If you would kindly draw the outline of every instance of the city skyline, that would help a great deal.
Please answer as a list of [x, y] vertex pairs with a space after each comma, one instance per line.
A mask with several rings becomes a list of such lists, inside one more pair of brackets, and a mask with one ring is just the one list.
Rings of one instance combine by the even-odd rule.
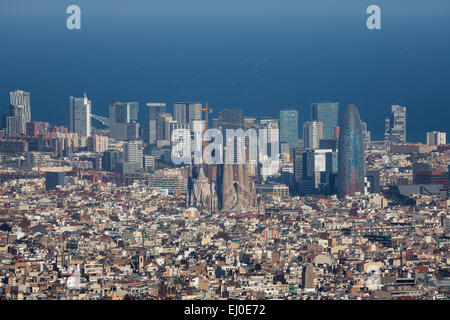
[[380, 0], [374, 3], [345, 0], [233, 0], [227, 1], [195, 0], [78, 0], [2, 0], [0, 8], [0, 300], [109, 300], [147, 300], [146, 306], [176, 318], [284, 318], [290, 305], [297, 311], [314, 300], [346, 300], [356, 304], [372, 300], [450, 300], [450, 146], [449, 97], [450, 49], [450, 1]]
[[[294, 108], [281, 108], [277, 116], [278, 122], [281, 114], [291, 111], [297, 114], [297, 121], [292, 121], [292, 116], [283, 117], [297, 125], [297, 130], [293, 128], [289, 129], [290, 124], [281, 129], [281, 143], [288, 142], [287, 136], [291, 141], [304, 140], [305, 126], [310, 126], [316, 122], [322, 123], [321, 135], [317, 142], [316, 150], [319, 140], [333, 140], [336, 133], [333, 124], [339, 121], [343, 115], [339, 111], [339, 102], [311, 102], [311, 113], [309, 119], [299, 120], [299, 111]], [[167, 102], [145, 102], [144, 112], [139, 113], [140, 107], [139, 102], [119, 102], [111, 99], [109, 106], [109, 121], [108, 126], [121, 123], [126, 124], [138, 123], [133, 130], [132, 139], [148, 139], [149, 123], [149, 113], [154, 108], [167, 110]], [[413, 143], [422, 141], [408, 141], [406, 133], [407, 113], [407, 106], [391, 105], [391, 114], [385, 118], [384, 131], [384, 139], [375, 141], [383, 141], [393, 143]], [[193, 120], [204, 121], [201, 109], [203, 103], [197, 102], [174, 102], [172, 109], [175, 122], [183, 124], [191, 123]], [[32, 121], [27, 121], [27, 113], [31, 118], [30, 92], [18, 89], [9, 93], [11, 101], [9, 117], [16, 112], [12, 110], [19, 105], [16, 101], [25, 101], [20, 96], [26, 95], [26, 103], [24, 103], [22, 121], [24, 130], [20, 129], [19, 134], [25, 134], [25, 124]], [[243, 116], [245, 110], [237, 108], [228, 108], [221, 109], [209, 109], [216, 111], [212, 114], [221, 116], [222, 111], [235, 113], [239, 109], [243, 117], [230, 118], [224, 127], [239, 128], [238, 124], [246, 125]], [[69, 97], [69, 106], [67, 116], [69, 120], [63, 124], [67, 125], [70, 132], [78, 132], [69, 128], [74, 125], [70, 112], [77, 103], [85, 103], [86, 93], [84, 98]], [[105, 117], [96, 115], [92, 111], [91, 100], [86, 100], [89, 105], [83, 117], [87, 119], [93, 118], [105, 125]], [[370, 128], [367, 127], [367, 123], [361, 119], [364, 139], [371, 140]], [[422, 136], [427, 144], [429, 139], [427, 132], [442, 132], [431, 128]], [[7, 119], [8, 113], [3, 113], [2, 127], [7, 129]], [[122, 139], [127, 135], [126, 131], [131, 129], [122, 128], [114, 131], [125, 131], [117, 138]], [[255, 119], [263, 120], [274, 118], [266, 115], [258, 115]], [[303, 134], [296, 137], [288, 133], [293, 130]], [[116, 117], [116, 108], [121, 109], [117, 114], [120, 120], [110, 120]], [[78, 130], [87, 136], [87, 129]], [[156, 122], [158, 112], [151, 116]], [[90, 120], [86, 127], [91, 128]], [[209, 122], [210, 129], [214, 122]], [[139, 124], [143, 124], [142, 131]], [[180, 113], [183, 108], [184, 112]]]

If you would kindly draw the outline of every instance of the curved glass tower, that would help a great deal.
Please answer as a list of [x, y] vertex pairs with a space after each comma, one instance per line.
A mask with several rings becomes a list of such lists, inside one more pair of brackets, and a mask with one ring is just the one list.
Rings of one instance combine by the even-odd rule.
[[361, 122], [359, 113], [357, 109], [354, 105], [348, 105], [346, 108], [342, 117], [339, 135], [339, 140], [338, 163], [339, 168], [338, 197], [341, 199], [348, 195], [352, 195], [356, 192], [364, 193], [365, 159], [365, 152], [363, 135]]

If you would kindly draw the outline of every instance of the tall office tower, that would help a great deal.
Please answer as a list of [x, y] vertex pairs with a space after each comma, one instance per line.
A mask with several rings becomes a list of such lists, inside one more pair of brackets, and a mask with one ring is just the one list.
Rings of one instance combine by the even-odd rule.
[[69, 99], [69, 131], [75, 133], [76, 133], [80, 136], [91, 136], [91, 102], [92, 101], [88, 100], [86, 93], [83, 98], [75, 98], [71, 96]]
[[188, 116], [188, 121], [192, 123], [192, 121], [201, 121], [202, 119], [202, 111], [198, 109], [203, 107], [201, 103], [189, 103], [188, 109], [188, 113], [189, 117]]
[[279, 123], [278, 119], [274, 118], [260, 118], [258, 122], [259, 122], [260, 128], [275, 129], [279, 129]]
[[294, 178], [297, 188], [298, 193], [302, 195], [311, 194], [315, 194], [315, 153], [311, 150], [306, 150], [298, 147], [293, 150], [294, 176]]
[[280, 144], [288, 143], [290, 148], [294, 148], [298, 146], [299, 139], [298, 134], [298, 123], [299, 119], [297, 110], [287, 109], [283, 109], [285, 110], [280, 110], [279, 115], [280, 139]]
[[179, 123], [189, 123], [193, 121], [194, 120], [202, 120], [202, 111], [197, 109], [202, 107], [202, 104], [197, 102], [178, 102], [174, 104], [174, 120]]
[[157, 121], [157, 125], [158, 129], [157, 134], [157, 140], [170, 142], [171, 138], [171, 124], [175, 122], [173, 119], [172, 115], [168, 113], [160, 113], [158, 116]]
[[[228, 130], [234, 130], [241, 129], [246, 130], [244, 123], [244, 111], [241, 109], [223, 109], [220, 114], [220, 116], [222, 127], [223, 142], [225, 149], [228, 143], [228, 138], [226, 132]], [[234, 144], [234, 163], [237, 163], [238, 159], [238, 151], [239, 147], [237, 146], [241, 144], [246, 142], [244, 141], [239, 141], [236, 136], [233, 141], [229, 142]], [[226, 159], [223, 160], [226, 161]], [[226, 157], [226, 152], [225, 155]]]
[[281, 164], [280, 171], [281, 175], [280, 179], [282, 183], [290, 187], [294, 186], [295, 184], [294, 168], [294, 164], [291, 162], [284, 162]]
[[166, 103], [146, 103], [147, 112], [147, 116], [146, 121], [144, 128], [144, 139], [148, 144], [155, 145], [157, 138], [157, 123], [158, 115], [162, 113], [166, 113]]
[[23, 105], [10, 105], [10, 111], [6, 114], [2, 115], [2, 128], [6, 129], [6, 133], [10, 135], [22, 135], [26, 134], [25, 115], [25, 110]]
[[326, 154], [326, 164], [325, 181], [327, 185], [326, 186], [326, 194], [336, 194], [337, 192], [337, 188], [338, 166], [338, 153], [334, 151]]
[[139, 104], [136, 102], [111, 102], [109, 111], [110, 117], [110, 137], [114, 139], [125, 140], [135, 140], [139, 138], [139, 126], [138, 120]]
[[118, 123], [130, 123], [134, 121], [138, 122], [138, 118], [139, 104], [136, 102], [125, 102], [127, 103], [119, 102], [111, 102], [110, 105], [110, 121]]
[[[191, 127], [189, 123], [180, 123], [173, 121], [169, 121], [170, 127], [170, 134], [172, 135], [175, 129], [176, 130], [180, 130], [177, 134], [178, 139], [180, 139], [176, 145], [181, 146], [183, 152], [187, 152], [187, 154], [191, 155], [191, 150], [193, 150], [194, 142], [191, 137], [192, 133]], [[171, 145], [172, 143], [172, 137], [169, 138]], [[181, 158], [182, 154], [181, 152], [180, 156]]]
[[228, 129], [235, 129], [233, 130], [240, 128], [244, 129], [245, 128], [244, 123], [244, 111], [241, 109], [223, 109], [220, 114], [220, 118], [223, 130]]
[[316, 187], [318, 179], [318, 178], [316, 174], [316, 158], [315, 151], [313, 150], [307, 150], [306, 155], [305, 169], [304, 173], [305, 173], [302, 186], [303, 194], [312, 194], [316, 193]]
[[272, 141], [270, 132], [272, 131], [270, 130], [279, 130], [279, 123], [278, 119], [274, 118], [263, 118], [259, 119], [259, 129], [266, 129], [267, 131], [267, 138], [268, 148], [267, 153], [271, 155], [271, 143]]
[[313, 103], [311, 109], [311, 115], [312, 121], [318, 121], [322, 123], [323, 130], [322, 135], [322, 139], [326, 140], [330, 140], [334, 139], [334, 131], [336, 126], [338, 126], [338, 120], [339, 104], [332, 102], [320, 102], [318, 103]]
[[116, 171], [119, 165], [123, 163], [124, 161], [124, 152], [119, 151], [115, 150], [108, 150], [103, 153], [102, 162], [103, 169], [107, 171]]
[[427, 145], [434, 145], [432, 146], [445, 145], [446, 143], [446, 133], [444, 132], [433, 131], [431, 132], [427, 132], [427, 136], [426, 137], [427, 141]]
[[310, 149], [314, 150], [320, 148], [320, 140], [322, 140], [323, 126], [322, 122], [314, 121], [310, 121], [312, 122], [305, 122], [303, 126], [303, 134], [304, 146], [306, 149]]
[[125, 144], [124, 148], [125, 162], [132, 163], [136, 164], [139, 168], [143, 168], [143, 145], [142, 141], [138, 140], [134, 140], [136, 141], [130, 141]]
[[338, 191], [338, 195], [341, 200], [348, 195], [352, 195], [356, 192], [364, 193], [365, 162], [365, 153], [361, 122], [359, 113], [357, 109], [354, 105], [348, 105], [345, 110], [341, 122], [340, 129], [338, 155], [339, 182]]
[[294, 179], [296, 183], [300, 182], [304, 176], [305, 174], [306, 152], [307, 151], [301, 148], [295, 148], [293, 154], [294, 174]]
[[329, 176], [333, 174], [333, 164], [334, 166], [333, 159], [334, 154], [332, 149], [318, 149], [314, 151], [314, 187], [322, 193], [326, 193], [326, 188], [329, 181]]
[[[258, 140], [257, 136], [258, 134], [257, 130], [254, 125], [256, 124], [257, 119], [254, 117], [244, 117], [245, 130], [252, 129], [254, 134], [253, 136], [245, 136], [246, 155], [246, 159], [250, 165], [248, 168], [249, 174], [253, 175], [256, 174], [257, 169], [258, 145]], [[256, 155], [256, 158], [249, 156], [251, 155]]]
[[391, 108], [391, 116], [385, 119], [385, 143], [389, 144], [406, 143], [406, 107], [399, 106], [394, 104]]
[[212, 128], [216, 129], [220, 129], [221, 125], [220, 117], [214, 117], [212, 120]]
[[371, 133], [367, 128], [367, 124], [366, 122], [362, 122], [363, 139], [364, 139], [365, 144], [365, 148], [366, 148], [370, 145], [371, 141]]
[[381, 192], [380, 181], [380, 171], [378, 170], [368, 170], [365, 177], [366, 179], [366, 191], [370, 193], [379, 193]]
[[30, 97], [30, 93], [21, 90], [17, 90], [13, 92], [10, 92], [10, 105], [13, 106], [23, 106], [24, 108], [24, 118], [25, 124], [29, 122], [31, 122], [31, 114]]

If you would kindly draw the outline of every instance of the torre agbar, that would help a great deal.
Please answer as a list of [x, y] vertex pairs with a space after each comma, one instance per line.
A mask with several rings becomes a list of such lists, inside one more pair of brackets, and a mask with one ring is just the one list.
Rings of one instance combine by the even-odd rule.
[[365, 150], [360, 115], [357, 108], [353, 105], [348, 105], [345, 110], [342, 117], [339, 136], [339, 144], [338, 161], [339, 171], [338, 194], [339, 198], [341, 199], [348, 195], [352, 195], [356, 192], [360, 192], [363, 193], [364, 189], [365, 163]]

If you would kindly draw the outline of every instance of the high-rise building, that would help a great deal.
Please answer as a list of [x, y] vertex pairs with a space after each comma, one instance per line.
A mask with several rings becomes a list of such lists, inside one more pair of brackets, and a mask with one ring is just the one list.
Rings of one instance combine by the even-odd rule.
[[80, 136], [91, 136], [91, 102], [92, 101], [88, 100], [86, 93], [83, 98], [69, 97], [69, 131], [75, 133], [76, 133]]
[[22, 135], [26, 134], [25, 110], [24, 105], [11, 105], [9, 113], [2, 115], [2, 126], [6, 131], [7, 134], [12, 135]]
[[157, 120], [159, 114], [166, 112], [166, 103], [147, 103], [146, 105], [147, 111], [147, 115], [146, 122], [144, 126], [144, 139], [148, 144], [155, 145], [157, 140], [158, 124]]
[[365, 148], [366, 148], [370, 145], [371, 141], [371, 133], [367, 128], [367, 124], [366, 122], [362, 122], [363, 139], [364, 139], [365, 144]]
[[310, 121], [312, 122], [305, 122], [303, 126], [303, 133], [304, 147], [307, 149], [311, 149], [315, 150], [320, 148], [320, 141], [322, 138], [323, 126], [322, 122], [314, 121]]
[[294, 178], [298, 193], [302, 195], [310, 194], [314, 194], [316, 190], [315, 189], [316, 182], [315, 171], [315, 154], [313, 150], [306, 150], [298, 147], [293, 150]]
[[238, 141], [238, 137], [234, 137], [234, 140], [230, 140], [230, 142], [228, 142], [228, 137], [226, 133], [227, 130], [234, 130], [241, 129], [246, 130], [244, 122], [244, 111], [241, 109], [223, 109], [220, 114], [220, 116], [222, 127], [223, 143], [226, 148], [227, 143], [233, 143], [234, 145], [234, 154], [233, 159], [236, 164], [238, 157], [238, 149], [239, 149], [238, 145], [246, 143], [244, 141]]
[[441, 145], [445, 145], [446, 143], [446, 133], [444, 132], [433, 131], [431, 132], [427, 132], [427, 145], [432, 145], [436, 146]]
[[171, 127], [172, 123], [175, 123], [171, 114], [169, 113], [160, 113], [158, 116], [157, 121], [157, 125], [158, 129], [157, 134], [157, 141], [166, 141], [168, 145], [169, 143], [170, 145], [171, 135]]
[[111, 102], [110, 105], [110, 121], [118, 123], [130, 123], [134, 121], [138, 121], [139, 104], [136, 102]]
[[178, 102], [174, 104], [174, 121], [175, 121], [179, 123], [189, 123], [195, 120], [202, 120], [202, 111], [198, 108], [202, 108], [202, 104], [197, 102]]
[[30, 93], [21, 90], [17, 90], [13, 92], [10, 92], [10, 105], [13, 106], [23, 106], [24, 108], [24, 118], [25, 124], [29, 122], [31, 122], [31, 114], [30, 97]]
[[143, 165], [143, 145], [142, 141], [138, 140], [134, 140], [136, 141], [129, 141], [129, 142], [125, 144], [124, 149], [125, 162], [132, 163], [136, 164], [138, 167], [142, 169]]
[[261, 118], [258, 120], [260, 127], [260, 128], [273, 129], [279, 129], [279, 123], [278, 119], [274, 118]]
[[385, 144], [400, 144], [406, 142], [406, 108], [398, 105], [392, 105], [391, 108], [391, 116], [385, 119]]
[[305, 173], [305, 168], [306, 150], [299, 148], [295, 148], [293, 153], [294, 177], [295, 182], [297, 183], [304, 177]]
[[110, 137], [114, 139], [125, 140], [135, 140], [139, 138], [139, 126], [138, 120], [139, 104], [136, 102], [111, 102], [110, 105]]
[[144, 171], [149, 172], [150, 172], [155, 169], [155, 157], [150, 155], [144, 155], [143, 158], [143, 167]]
[[348, 195], [352, 195], [356, 192], [364, 193], [365, 161], [364, 141], [362, 131], [362, 127], [359, 113], [357, 109], [354, 105], [348, 105], [345, 110], [341, 121], [339, 137], [338, 159], [339, 177], [338, 195], [341, 199]]
[[63, 172], [46, 172], [45, 177], [45, 187], [47, 191], [53, 190], [58, 186], [64, 186], [65, 184], [65, 173]]
[[267, 149], [268, 154], [271, 154], [271, 143], [272, 141], [270, 132], [273, 132], [270, 130], [279, 130], [279, 122], [277, 118], [260, 118], [258, 122], [259, 122], [259, 129], [263, 129], [267, 130], [267, 135], [268, 151]]
[[339, 104], [335, 102], [322, 102], [318, 103], [313, 103], [311, 109], [311, 115], [312, 121], [317, 121], [322, 123], [322, 138], [328, 140], [334, 139], [334, 132], [335, 128], [338, 124], [338, 120]]
[[244, 111], [241, 109], [223, 109], [220, 114], [220, 118], [223, 131], [225, 132], [226, 129], [232, 129], [234, 130], [240, 128], [245, 128], [244, 123]]
[[321, 139], [319, 144], [319, 148], [322, 149], [329, 149], [336, 150], [337, 146], [337, 141], [333, 139]]
[[299, 120], [298, 115], [298, 111], [291, 109], [285, 109], [279, 111], [280, 143], [288, 143], [290, 148], [298, 147], [299, 140], [298, 133], [298, 124]]
[[124, 160], [124, 153], [116, 150], [108, 150], [103, 153], [102, 163], [103, 167], [104, 170], [109, 171], [116, 171], [119, 166], [119, 164], [123, 164]]
[[366, 172], [366, 182], [367, 192], [372, 193], [379, 193], [381, 192], [380, 181], [380, 171], [378, 170], [371, 170]]
[[212, 128], [216, 129], [220, 129], [221, 126], [221, 122], [220, 117], [214, 117], [212, 120]]
[[172, 135], [174, 131], [175, 130], [179, 130], [177, 133], [177, 139], [179, 139], [177, 143], [178, 148], [182, 148], [180, 149], [182, 150], [178, 149], [181, 153], [178, 155], [181, 157], [183, 156], [184, 152], [190, 156], [192, 150], [195, 150], [194, 147], [195, 146], [194, 141], [191, 136], [192, 132], [191, 127], [189, 123], [180, 123], [173, 121], [174, 122], [169, 122], [170, 124], [170, 131], [171, 137], [170, 141], [172, 144]]

